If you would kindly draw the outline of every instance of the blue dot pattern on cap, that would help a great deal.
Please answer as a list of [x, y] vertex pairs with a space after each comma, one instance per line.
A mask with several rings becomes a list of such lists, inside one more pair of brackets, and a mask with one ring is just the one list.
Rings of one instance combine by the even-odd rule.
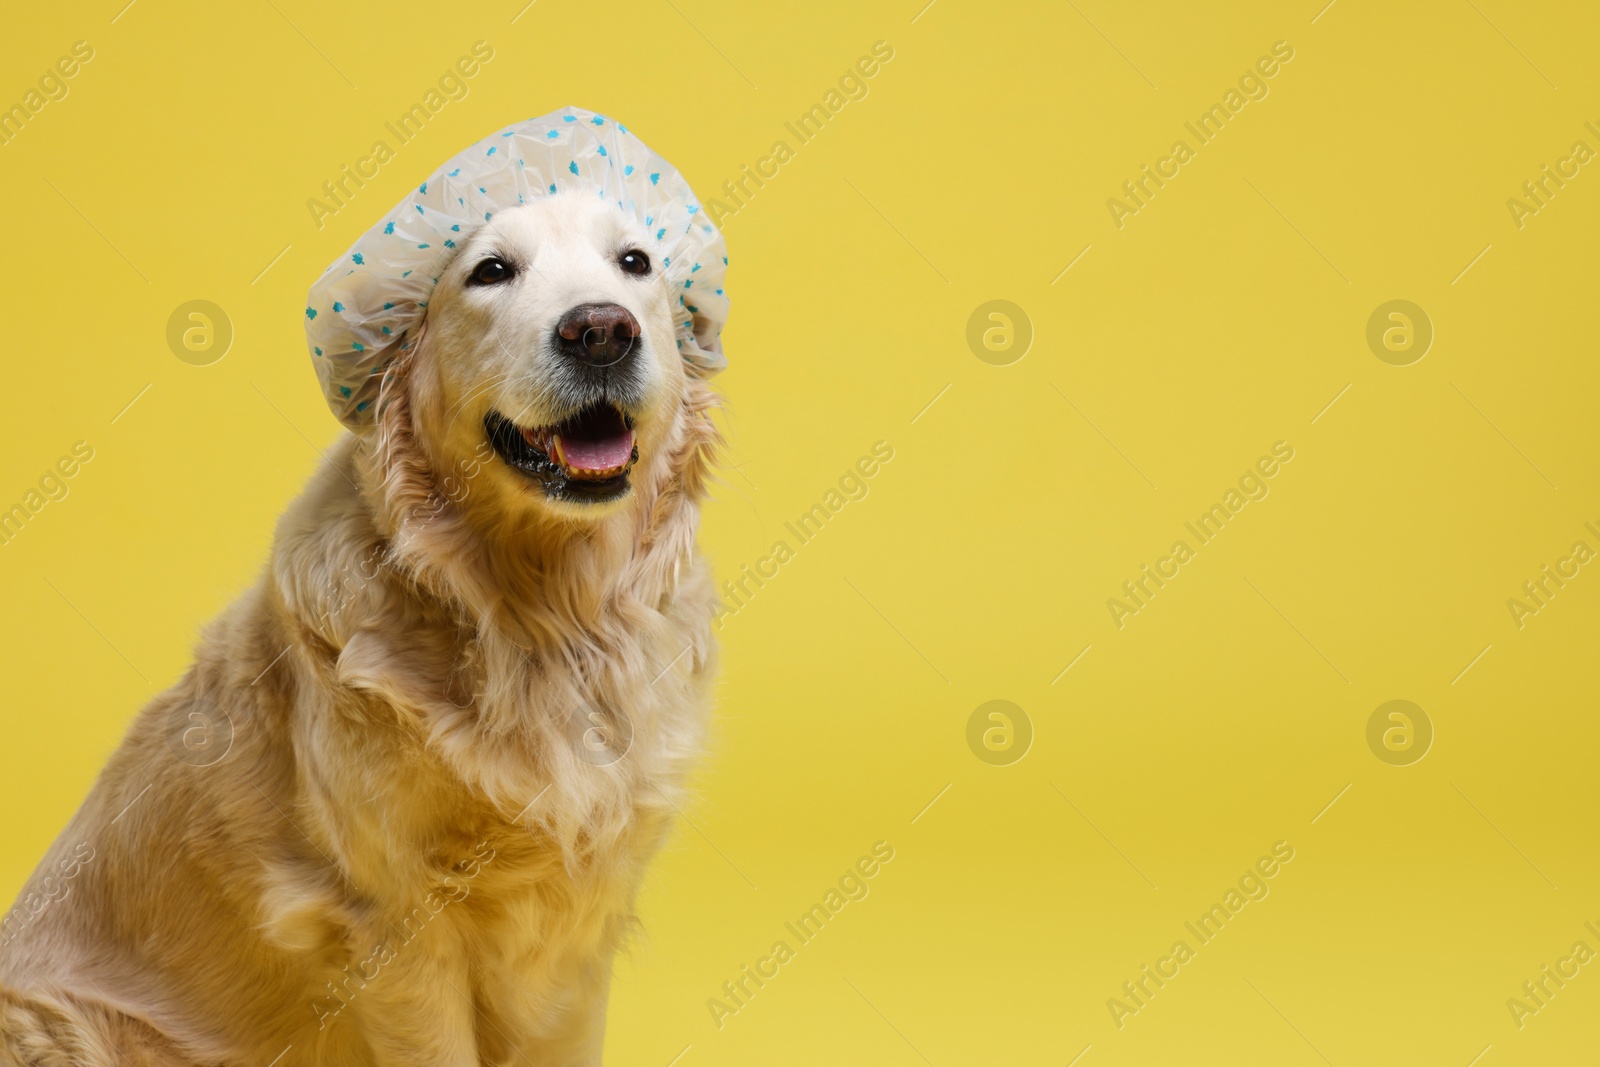
[[458, 243], [498, 212], [545, 196], [574, 192], [598, 195], [639, 220], [654, 240], [656, 257], [674, 290], [688, 288], [689, 275], [701, 272], [694, 310], [675, 319], [678, 348], [689, 372], [706, 378], [727, 366], [718, 340], [729, 310], [722, 286], [727, 262], [723, 237], [702, 211], [686, 179], [629, 132], [604, 116], [575, 107], [516, 124], [475, 144], [441, 166], [324, 272], [309, 292], [305, 322], [314, 365], [331, 409], [345, 425], [358, 430], [370, 425], [383, 371], [405, 348], [426, 313], [426, 301]]

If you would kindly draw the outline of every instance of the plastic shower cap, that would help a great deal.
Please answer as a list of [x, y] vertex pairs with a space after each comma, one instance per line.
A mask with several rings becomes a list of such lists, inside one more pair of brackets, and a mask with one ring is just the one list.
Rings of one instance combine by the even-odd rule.
[[602, 115], [576, 108], [566, 108], [510, 127], [475, 144], [444, 164], [323, 273], [310, 290], [305, 314], [307, 334], [319, 380], [335, 415], [353, 430], [370, 424], [385, 369], [409, 344], [444, 265], [462, 240], [496, 213], [556, 192], [592, 192], [638, 218], [655, 243], [654, 257], [678, 295], [676, 329], [678, 348], [690, 372], [705, 378], [727, 366], [718, 339], [729, 311], [723, 285], [727, 262], [723, 238], [705, 214], [685, 179], [623, 126]]

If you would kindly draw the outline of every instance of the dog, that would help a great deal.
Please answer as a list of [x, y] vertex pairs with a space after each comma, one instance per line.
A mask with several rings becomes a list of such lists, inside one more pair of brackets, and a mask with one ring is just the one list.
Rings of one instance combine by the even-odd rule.
[[0, 930], [0, 1065], [131, 1067], [182, 1065], [587, 1065], [600, 1063], [612, 959], [631, 929], [640, 877], [684, 800], [685, 779], [703, 748], [715, 662], [712, 581], [695, 536], [720, 438], [711, 417], [718, 397], [675, 352], [672, 293], [639, 222], [600, 198], [564, 192], [498, 213], [463, 242], [441, 274], [422, 321], [386, 374], [370, 432], [345, 435], [279, 522], [269, 564], [258, 583], [205, 630], [190, 671], [144, 709]]

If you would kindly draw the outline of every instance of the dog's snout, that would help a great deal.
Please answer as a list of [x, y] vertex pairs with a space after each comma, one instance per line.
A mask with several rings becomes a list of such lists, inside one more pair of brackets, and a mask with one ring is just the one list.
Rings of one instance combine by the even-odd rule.
[[614, 365], [626, 359], [636, 346], [641, 332], [637, 319], [625, 308], [615, 304], [584, 304], [573, 307], [563, 315], [557, 326], [557, 347], [566, 355], [590, 366], [603, 367]]

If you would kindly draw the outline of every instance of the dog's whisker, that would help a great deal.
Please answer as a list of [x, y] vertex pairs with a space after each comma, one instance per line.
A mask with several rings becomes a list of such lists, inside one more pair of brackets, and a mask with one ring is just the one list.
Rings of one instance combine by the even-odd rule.
[[454, 429], [455, 423], [466, 406], [481, 396], [501, 386], [512, 377], [512, 371], [492, 378], [471, 390], [446, 412], [446, 435]]
[[476, 387], [450, 407], [445, 413], [446, 420], [451, 419], [467, 404], [480, 395], [502, 384], [511, 378], [514, 372], [508, 372], [494, 376], [485, 382]]

